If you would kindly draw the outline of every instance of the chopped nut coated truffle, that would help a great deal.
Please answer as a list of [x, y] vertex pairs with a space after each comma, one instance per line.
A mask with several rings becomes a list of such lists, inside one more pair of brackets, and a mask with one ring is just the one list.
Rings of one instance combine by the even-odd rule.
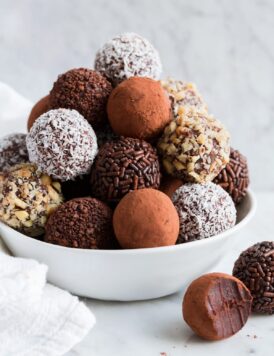
[[39, 172], [35, 166], [31, 164], [21, 164], [13, 167], [2, 175], [3, 177], [0, 192], [0, 219], [8, 225], [25, 234], [34, 237], [40, 235], [44, 232], [44, 227], [48, 217], [63, 201], [63, 197], [61, 193], [61, 187], [59, 182], [55, 182], [48, 176]]

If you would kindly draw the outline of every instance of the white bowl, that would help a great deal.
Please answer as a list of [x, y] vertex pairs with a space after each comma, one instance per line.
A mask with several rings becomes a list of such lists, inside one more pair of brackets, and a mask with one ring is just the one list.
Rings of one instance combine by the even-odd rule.
[[105, 300], [132, 301], [156, 298], [171, 294], [179, 290], [187, 283], [198, 276], [208, 271], [217, 263], [236, 240], [239, 232], [250, 220], [256, 211], [256, 202], [253, 194], [250, 190], [238, 209], [238, 220], [236, 225], [229, 230], [216, 236], [201, 240], [173, 246], [130, 250], [95, 250], [68, 248], [47, 243], [25, 236], [0, 222], [0, 234], [11, 252], [16, 256], [32, 258], [44, 263], [49, 266], [48, 281], [77, 295]]

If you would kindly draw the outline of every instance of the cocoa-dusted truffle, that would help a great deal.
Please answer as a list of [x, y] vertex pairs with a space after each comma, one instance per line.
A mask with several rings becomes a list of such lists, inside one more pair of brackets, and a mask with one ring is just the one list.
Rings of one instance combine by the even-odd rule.
[[158, 158], [155, 149], [148, 143], [142, 140], [130, 138], [122, 138], [109, 142], [101, 147], [94, 165], [92, 169], [91, 180], [92, 191], [94, 196], [104, 201], [113, 202], [117, 202], [126, 194], [132, 190], [147, 188], [159, 188], [160, 182], [160, 170]]
[[236, 278], [224, 273], [209, 273], [198, 278], [191, 283], [186, 292], [183, 301], [183, 316], [185, 321], [196, 334], [202, 338], [208, 340], [219, 340], [227, 338], [237, 333], [245, 325], [250, 314], [251, 308], [252, 298], [249, 291], [243, 283]]
[[3, 176], [0, 192], [0, 219], [8, 225], [25, 234], [34, 237], [40, 235], [44, 232], [44, 227], [48, 217], [63, 201], [63, 197], [61, 193], [61, 187], [59, 182], [55, 182], [48, 176], [39, 172], [35, 166], [31, 164], [22, 164], [10, 168]]
[[147, 248], [174, 245], [177, 239], [179, 230], [179, 220], [177, 212], [170, 199], [163, 193], [154, 189], [143, 189], [130, 192], [120, 201], [114, 212], [113, 221], [114, 231], [118, 241], [123, 248], [131, 249], [136, 248]]
[[36, 164], [41, 171], [59, 180], [64, 181], [73, 179], [79, 175], [88, 174], [98, 149], [96, 136], [92, 128], [84, 118], [76, 110], [62, 109], [58, 109], [49, 111], [41, 116], [36, 120], [27, 136], [27, 147], [30, 161]]
[[210, 237], [218, 234], [234, 226], [236, 221], [236, 210], [233, 202], [229, 194], [216, 184], [210, 182], [206, 184], [185, 184], [176, 190], [172, 197], [172, 200], [178, 212], [180, 221], [180, 231], [177, 243], [182, 243]]
[[100, 72], [110, 80], [115, 87], [120, 82], [133, 76], [144, 77], [149, 77], [156, 80], [159, 79], [162, 69], [162, 67], [159, 55], [155, 48], [144, 38], [134, 33], [123, 33], [125, 34], [118, 35], [108, 42], [97, 52], [95, 62], [95, 69]]
[[239, 204], [246, 195], [249, 184], [249, 174], [247, 162], [246, 158], [237, 150], [231, 149], [229, 162], [223, 170], [219, 174], [214, 180], [214, 183], [218, 184], [229, 193], [233, 200], [235, 204]]
[[28, 162], [28, 154], [26, 144], [26, 135], [17, 133], [15, 134], [10, 134], [5, 136], [0, 139], [0, 171], [5, 171], [14, 165]]
[[184, 184], [182, 180], [170, 176], [166, 176], [166, 175], [162, 177], [160, 187], [159, 189], [171, 198], [177, 189], [183, 185]]
[[49, 104], [51, 109], [65, 108], [70, 109], [75, 109], [95, 128], [100, 126], [107, 120], [106, 111], [106, 107], [107, 101], [112, 89], [110, 82], [100, 74], [92, 70], [83, 68], [79, 68], [77, 69], [73, 69], [59, 76], [50, 93]]
[[166, 127], [163, 134], [158, 143], [159, 154], [161, 154], [164, 168], [167, 173], [173, 176], [181, 179], [185, 181], [201, 183], [212, 181], [226, 165], [229, 160], [230, 146], [229, 141], [230, 137], [228, 133], [221, 123], [208, 114], [192, 110], [181, 114]]
[[196, 86], [194, 83], [186, 82], [169, 78], [169, 79], [161, 81], [161, 84], [168, 94], [172, 104], [172, 109], [174, 117], [180, 116], [182, 113], [190, 109], [195, 109], [199, 111], [203, 111], [207, 112], [208, 110], [207, 105], [202, 97], [198, 91]]
[[92, 249], [112, 249], [116, 244], [112, 227], [112, 210], [104, 203], [94, 198], [85, 198], [73, 199], [61, 205], [51, 216], [46, 225], [46, 230], [45, 241], [51, 243], [68, 247]]
[[110, 124], [114, 132], [119, 135], [143, 139], [150, 139], [157, 136], [171, 119], [171, 109], [168, 97], [161, 86], [159, 82], [153, 80], [148, 78], [133, 77], [119, 84], [112, 92], [108, 101], [107, 110]]
[[31, 128], [36, 119], [43, 114], [49, 110], [49, 95], [47, 95], [39, 100], [33, 107], [31, 111], [28, 119], [27, 126], [28, 131], [30, 131]]
[[233, 271], [233, 275], [241, 280], [251, 292], [253, 297], [252, 310], [259, 313], [270, 314], [274, 314], [274, 241], [265, 241], [256, 244], [241, 253], [234, 265]]

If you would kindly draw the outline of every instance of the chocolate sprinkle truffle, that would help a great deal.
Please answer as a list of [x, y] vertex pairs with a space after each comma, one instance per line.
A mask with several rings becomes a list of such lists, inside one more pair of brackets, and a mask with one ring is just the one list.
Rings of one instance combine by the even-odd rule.
[[236, 210], [233, 202], [229, 194], [216, 184], [210, 182], [206, 184], [185, 184], [176, 190], [172, 197], [172, 201], [176, 208], [179, 215], [180, 223], [180, 228], [179, 237], [177, 243], [182, 243], [207, 238], [218, 234], [234, 226], [236, 221]]
[[28, 154], [26, 144], [26, 134], [10, 134], [5, 136], [0, 139], [0, 171], [7, 171], [10, 167], [14, 165], [28, 162]]
[[75, 109], [95, 128], [99, 127], [107, 121], [106, 108], [107, 101], [112, 89], [112, 87], [108, 80], [98, 73], [92, 70], [83, 68], [73, 69], [59, 76], [50, 93], [49, 104], [51, 109], [65, 108], [70, 109]]
[[0, 193], [0, 220], [15, 229], [27, 235], [35, 237], [41, 235], [44, 231], [44, 227], [48, 217], [63, 201], [60, 183], [54, 181], [48, 176], [39, 172], [35, 166], [31, 164], [24, 164], [14, 166], [4, 173]]
[[229, 162], [223, 170], [219, 174], [214, 180], [214, 183], [218, 184], [229, 193], [233, 200], [235, 204], [239, 204], [246, 195], [249, 184], [249, 174], [247, 162], [246, 158], [238, 151], [231, 148]]
[[256, 244], [241, 253], [241, 254], [234, 264], [233, 275], [241, 280], [251, 292], [253, 298], [252, 309], [255, 312], [267, 314], [274, 314], [274, 241], [265, 241]]
[[49, 95], [47, 95], [39, 100], [33, 107], [31, 111], [28, 119], [27, 126], [28, 131], [30, 131], [31, 128], [36, 119], [43, 114], [49, 110]]
[[165, 171], [169, 174], [177, 178], [190, 182], [203, 183], [211, 181], [216, 177], [229, 161], [230, 147], [230, 138], [229, 134], [219, 121], [213, 118], [211, 115], [193, 110], [185, 112], [170, 123], [165, 129], [163, 134], [158, 143], [158, 148], [159, 152], [162, 157], [162, 161]]
[[147, 77], [158, 80], [162, 71], [162, 67], [159, 55], [155, 48], [144, 38], [134, 33], [125, 33], [115, 37], [104, 45], [96, 54], [95, 63], [95, 69], [101, 73], [115, 86], [119, 84], [120, 82], [133, 76], [143, 77]]
[[170, 199], [163, 193], [154, 189], [143, 189], [130, 192], [120, 201], [114, 212], [113, 221], [114, 231], [118, 241], [122, 247], [127, 249], [142, 248], [147, 248], [174, 245], [177, 239], [179, 230], [179, 220], [177, 212]]
[[183, 301], [183, 316], [185, 321], [196, 334], [202, 338], [208, 340], [221, 340], [229, 337], [237, 333], [246, 323], [251, 311], [252, 298], [249, 291], [243, 283], [236, 278], [224, 273], [209, 273], [198, 278], [191, 283], [186, 292]]
[[148, 140], [158, 136], [171, 119], [171, 109], [169, 100], [165, 92], [158, 81], [147, 78], [133, 77], [123, 82], [114, 89], [108, 101], [107, 110], [110, 124], [114, 132], [118, 135]]
[[96, 136], [92, 128], [84, 118], [76, 110], [62, 109], [58, 109], [49, 111], [41, 116], [36, 120], [27, 136], [27, 147], [30, 161], [36, 164], [40, 170], [56, 179], [63, 181], [70, 180], [80, 175], [88, 174], [98, 149]]
[[142, 140], [130, 138], [121, 138], [107, 143], [101, 147], [92, 170], [91, 179], [91, 184], [93, 195], [101, 200], [111, 202], [117, 202], [126, 194], [130, 191], [145, 188], [154, 188], [158, 189], [160, 184], [160, 170], [158, 158], [155, 149], [148, 143]]
[[114, 237], [112, 225], [112, 210], [102, 202], [93, 198], [77, 198], [69, 201], [61, 205], [51, 216], [46, 225], [46, 230], [45, 241], [51, 243], [67, 247], [91, 249], [111, 249], [117, 244]]
[[160, 81], [162, 86], [168, 94], [171, 101], [172, 105], [173, 114], [175, 118], [190, 109], [195, 109], [198, 111], [207, 112], [208, 110], [207, 105], [202, 97], [198, 91], [195, 84], [178, 80], [170, 79]]

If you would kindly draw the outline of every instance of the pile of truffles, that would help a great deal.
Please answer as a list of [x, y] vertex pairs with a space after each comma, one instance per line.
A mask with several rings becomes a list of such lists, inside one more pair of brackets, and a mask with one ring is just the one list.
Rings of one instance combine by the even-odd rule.
[[97, 51], [94, 62], [94, 68], [75, 68], [59, 75], [47, 94], [35, 104], [31, 111], [26, 124], [28, 134], [11, 134], [0, 140], [0, 220], [22, 233], [54, 244], [73, 248], [96, 249], [121, 249], [148, 248], [180, 244], [212, 237], [229, 229], [236, 223], [237, 213], [236, 207], [245, 197], [249, 183], [247, 162], [240, 152], [230, 147], [230, 135], [221, 122], [211, 115], [205, 100], [193, 83], [169, 78], [161, 79], [162, 63], [158, 52], [148, 40], [134, 33], [125, 33], [114, 37]]

